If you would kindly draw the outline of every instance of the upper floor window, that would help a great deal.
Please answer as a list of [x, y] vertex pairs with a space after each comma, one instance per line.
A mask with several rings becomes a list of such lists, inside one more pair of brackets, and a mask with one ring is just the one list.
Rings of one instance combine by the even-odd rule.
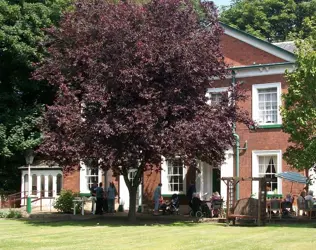
[[222, 88], [211, 88], [207, 89], [207, 92], [205, 96], [206, 96], [207, 100], [207, 104], [212, 105], [219, 105], [222, 100], [223, 95], [226, 91], [227, 93], [228, 88], [224, 87]]
[[281, 124], [281, 119], [280, 112], [279, 108], [281, 104], [281, 83], [271, 83], [267, 84], [256, 84], [252, 86], [252, 115], [254, 120], [260, 125]]

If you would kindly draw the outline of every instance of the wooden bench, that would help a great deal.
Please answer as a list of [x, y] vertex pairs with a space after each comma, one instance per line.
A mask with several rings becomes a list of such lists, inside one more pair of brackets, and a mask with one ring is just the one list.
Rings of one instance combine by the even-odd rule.
[[227, 218], [227, 221], [228, 225], [230, 221], [233, 221], [233, 225], [235, 225], [237, 219], [249, 220], [253, 220], [258, 223], [258, 200], [253, 198], [244, 198], [246, 199], [241, 199], [237, 201], [236, 205], [229, 211], [231, 212], [227, 214], [226, 220]]
[[235, 225], [236, 221], [236, 219], [244, 219], [255, 220], [255, 221], [257, 220], [257, 216], [246, 215], [234, 214], [229, 214], [227, 217], [229, 223], [229, 221], [233, 221], [233, 225]]

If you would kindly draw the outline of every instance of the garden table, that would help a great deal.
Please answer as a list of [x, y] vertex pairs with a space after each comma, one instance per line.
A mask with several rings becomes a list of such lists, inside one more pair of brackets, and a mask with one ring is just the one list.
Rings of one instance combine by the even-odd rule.
[[82, 199], [77, 199], [73, 200], [74, 207], [73, 210], [73, 214], [76, 215], [76, 206], [81, 205], [79, 204], [83, 205], [81, 207], [81, 214], [84, 215], [84, 205], [85, 201]]

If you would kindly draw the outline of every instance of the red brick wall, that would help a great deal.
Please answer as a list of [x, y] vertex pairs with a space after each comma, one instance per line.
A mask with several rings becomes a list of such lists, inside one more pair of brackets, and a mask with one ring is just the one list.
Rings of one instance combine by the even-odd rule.
[[250, 45], [225, 34], [221, 39], [222, 51], [225, 56], [225, 60], [228, 65], [234, 66], [249, 65], [253, 65], [254, 63], [259, 64], [275, 63], [280, 62], [284, 62], [285, 60], [277, 57], [273, 55], [261, 50], [254, 47]]
[[80, 192], [80, 171], [78, 170], [78, 166], [77, 169], [76, 169], [73, 171], [65, 173], [63, 173], [63, 180], [64, 178], [63, 185], [63, 189], [70, 190], [71, 190], [74, 192]]
[[[275, 129], [259, 129], [256, 131], [249, 131], [249, 129], [243, 125], [239, 124], [237, 126], [237, 132], [240, 137], [240, 144], [242, 148], [246, 140], [248, 141], [248, 149], [245, 151], [241, 151], [240, 160], [240, 176], [245, 177], [252, 177], [252, 150], [280, 150], [284, 153], [288, 145], [288, 135], [283, 132], [281, 128]], [[249, 97], [246, 102], [238, 104], [249, 112], [249, 114], [252, 115], [252, 103], [251, 99], [252, 91], [252, 84], [259, 84], [277, 82], [282, 82], [282, 91], [283, 93], [287, 91], [287, 86], [284, 79], [283, 75], [275, 75], [273, 76], [251, 77], [252, 78], [236, 79], [244, 82], [242, 88], [246, 90], [247, 94]], [[247, 181], [240, 183], [240, 198], [248, 197], [251, 195], [252, 183]], [[284, 195], [290, 191], [292, 183], [287, 181], [282, 181], [282, 191]], [[294, 182], [292, 193], [297, 195], [302, 189], [304, 185], [295, 184]], [[282, 162], [282, 171], [293, 171], [286, 163], [283, 159]]]
[[161, 176], [160, 172], [152, 171], [146, 171], [143, 176], [143, 204], [148, 204], [152, 202], [153, 198], [153, 194], [155, 189], [161, 181]]

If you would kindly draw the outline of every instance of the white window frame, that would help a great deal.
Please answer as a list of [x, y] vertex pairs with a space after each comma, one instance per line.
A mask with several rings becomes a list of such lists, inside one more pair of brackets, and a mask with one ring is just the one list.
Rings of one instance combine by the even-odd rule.
[[[259, 156], [277, 156], [277, 167], [276, 172], [281, 174], [282, 170], [282, 150], [255, 150], [253, 151], [252, 152], [252, 177], [259, 177]], [[253, 181], [252, 184], [252, 194], [256, 197], [258, 197], [259, 186], [259, 182], [257, 181]], [[282, 194], [282, 179], [278, 178], [277, 190], [279, 194]]]
[[[223, 93], [228, 91], [228, 87], [223, 87], [219, 88], [207, 88], [207, 90], [205, 96], [205, 97], [210, 98], [212, 94], [214, 93], [215, 94]], [[207, 102], [207, 104], [211, 105], [211, 100], [209, 99]]]
[[277, 108], [278, 106], [277, 115], [277, 122], [275, 123], [261, 123], [258, 125], [281, 125], [282, 123], [282, 119], [281, 115], [280, 108], [282, 104], [282, 100], [281, 96], [282, 94], [281, 82], [275, 82], [277, 83], [272, 83], [256, 84], [252, 85], [252, 118], [254, 121], [258, 121], [259, 116], [258, 111], [259, 113], [259, 101], [258, 94], [259, 96], [258, 90], [262, 89], [277, 88]]
[[[178, 192], [172, 191], [169, 190], [168, 169], [168, 162], [166, 158], [162, 156], [162, 163], [161, 168], [162, 166], [161, 175], [161, 182], [162, 184], [161, 191], [163, 195], [175, 194], [186, 194], [186, 179], [187, 169], [184, 165], [183, 168], [183, 191]], [[177, 158], [176, 156], [175, 158]]]
[[[80, 163], [80, 193], [86, 193], [84, 194], [90, 193], [90, 191], [88, 187], [88, 176], [90, 175], [87, 175], [87, 168], [89, 168], [82, 160]], [[102, 183], [103, 177], [102, 179], [103, 175], [102, 171], [99, 167], [98, 176], [98, 185], [101, 181]]]

